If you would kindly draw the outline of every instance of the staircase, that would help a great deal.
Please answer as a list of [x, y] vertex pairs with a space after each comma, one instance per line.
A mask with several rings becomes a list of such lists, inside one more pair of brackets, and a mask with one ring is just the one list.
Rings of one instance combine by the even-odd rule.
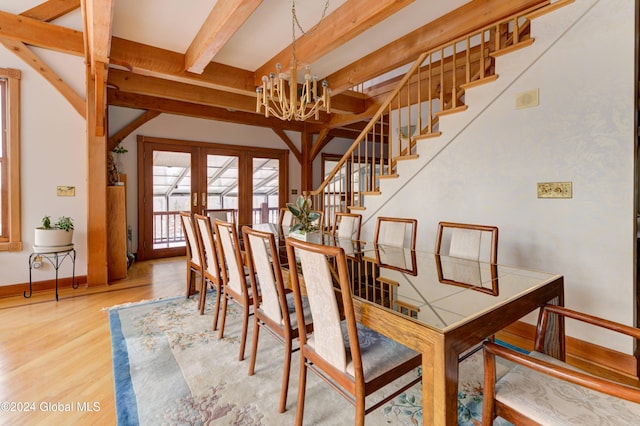
[[[323, 206], [325, 227], [331, 227], [336, 212], [365, 210], [366, 197], [382, 195], [380, 182], [386, 179], [398, 179], [398, 163], [417, 159], [416, 145], [440, 136], [440, 117], [465, 110], [465, 91], [473, 87], [494, 81], [499, 77], [495, 72], [495, 58], [531, 45], [534, 41], [530, 36], [530, 20], [573, 2], [573, 0], [560, 0], [553, 3], [547, 1], [422, 54], [418, 58], [404, 75], [398, 78], [397, 83], [381, 103], [379, 108], [346, 153], [317, 189], [309, 193], [314, 205]], [[374, 88], [369, 92], [373, 94], [384, 89]]]

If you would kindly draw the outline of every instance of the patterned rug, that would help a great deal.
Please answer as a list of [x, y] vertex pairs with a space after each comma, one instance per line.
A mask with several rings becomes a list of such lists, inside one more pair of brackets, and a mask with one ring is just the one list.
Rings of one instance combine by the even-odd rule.
[[[283, 347], [266, 332], [261, 333], [254, 377], [247, 374], [250, 353], [251, 325], [244, 362], [237, 360], [241, 327], [240, 310], [230, 303], [224, 339], [219, 339], [211, 329], [214, 293], [207, 296], [206, 315], [200, 316], [197, 311], [198, 295], [188, 299], [182, 297], [114, 307], [109, 310], [112, 342], [117, 418], [119, 425], [187, 424], [192, 425], [269, 425], [294, 423], [297, 392], [299, 357], [294, 352], [286, 413], [277, 413], [280, 392]], [[320, 425], [339, 425], [352, 423], [354, 408], [326, 384], [312, 374], [308, 374], [305, 410], [305, 424]], [[483, 368], [481, 351], [461, 362], [458, 401], [459, 425], [480, 425], [481, 416]], [[366, 424], [416, 425], [422, 423], [421, 388], [418, 384], [382, 407], [367, 415]]]

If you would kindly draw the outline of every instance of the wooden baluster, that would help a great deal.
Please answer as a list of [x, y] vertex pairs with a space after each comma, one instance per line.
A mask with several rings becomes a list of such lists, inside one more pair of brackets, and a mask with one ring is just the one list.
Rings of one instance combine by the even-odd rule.
[[452, 88], [451, 90], [452, 102], [451, 108], [457, 108], [457, 86], [456, 53], [456, 43], [452, 43]]
[[427, 55], [429, 59], [428, 79], [428, 132], [429, 134], [433, 132], [433, 119], [432, 106], [433, 102], [432, 85], [432, 68], [433, 64], [432, 59], [432, 54]]
[[440, 111], [444, 111], [445, 109], [445, 101], [444, 94], [445, 96], [444, 77], [444, 48], [441, 48], [440, 51]]

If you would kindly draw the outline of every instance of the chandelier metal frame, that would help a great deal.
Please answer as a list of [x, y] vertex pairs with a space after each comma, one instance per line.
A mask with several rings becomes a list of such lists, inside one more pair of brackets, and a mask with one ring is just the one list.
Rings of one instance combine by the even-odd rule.
[[[297, 75], [297, 65], [295, 45], [296, 37], [295, 29], [297, 24], [303, 34], [305, 33], [298, 21], [295, 10], [295, 0], [292, 0], [292, 58], [288, 82], [280, 64], [276, 64], [276, 72], [272, 72], [267, 76], [262, 76], [262, 86], [256, 87], [256, 112], [260, 113], [263, 107], [265, 117], [274, 116], [284, 121], [304, 121], [313, 116], [318, 120], [320, 111], [324, 109], [328, 113], [330, 113], [330, 90], [327, 80], [323, 80], [320, 84], [322, 88], [322, 95], [318, 97], [318, 81], [317, 76], [312, 76], [310, 66], [306, 67], [304, 83], [298, 88]], [[324, 18], [330, 1], [327, 0], [320, 22]]]

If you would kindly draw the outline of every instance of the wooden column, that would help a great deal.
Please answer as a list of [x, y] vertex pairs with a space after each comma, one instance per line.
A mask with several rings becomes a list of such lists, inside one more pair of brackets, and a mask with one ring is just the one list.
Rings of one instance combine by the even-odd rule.
[[[87, 282], [89, 286], [103, 285], [108, 283], [107, 252], [106, 188], [107, 184], [106, 157], [107, 132], [101, 132], [100, 129], [104, 127], [104, 120], [97, 124], [96, 117], [96, 109], [101, 108], [103, 112], [106, 107], [104, 96], [98, 106], [96, 95], [96, 85], [89, 66], [87, 66], [86, 84], [87, 90], [86, 114], [87, 120], [87, 244]], [[101, 133], [101, 136], [95, 136]]]
[[313, 134], [306, 131], [303, 131], [301, 135], [301, 149], [302, 153], [301, 170], [301, 191], [313, 191], [313, 159], [312, 154]]

